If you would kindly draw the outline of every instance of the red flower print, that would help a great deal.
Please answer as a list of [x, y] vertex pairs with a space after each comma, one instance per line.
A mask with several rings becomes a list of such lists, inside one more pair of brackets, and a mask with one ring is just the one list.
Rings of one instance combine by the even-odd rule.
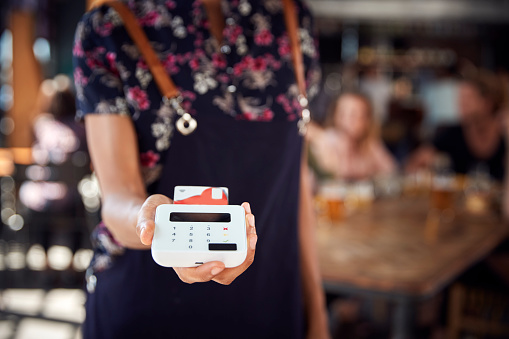
[[220, 68], [218, 69], [225, 68], [227, 64], [225, 60], [220, 54], [217, 53], [214, 53], [212, 57], [212, 63], [215, 68]]
[[265, 71], [267, 66], [267, 64], [264, 58], [263, 57], [259, 57], [255, 59], [252, 65], [252, 69], [255, 71]]
[[229, 82], [229, 78], [228, 75], [227, 75], [223, 73], [224, 74], [220, 74], [217, 76], [217, 80], [222, 83], [227, 83]]
[[199, 68], [200, 64], [199, 60], [197, 59], [199, 58], [194, 58], [189, 61], [189, 65], [193, 71], [195, 71]]
[[110, 64], [111, 67], [115, 62], [116, 56], [116, 54], [114, 52], [109, 52], [106, 54], [106, 58]]
[[165, 3], [168, 8], [170, 9], [174, 9], [176, 8], [176, 4], [175, 1], [171, 0], [167, 0]]
[[84, 76], [82, 69], [80, 67], [76, 67], [74, 71], [74, 79], [75, 83], [82, 86], [86, 86], [88, 82], [88, 78]]
[[181, 94], [185, 99], [190, 99], [188, 100], [194, 101], [196, 98], [196, 94], [194, 92], [190, 91], [180, 90]]
[[199, 58], [205, 56], [205, 54], [204, 50], [200, 49], [196, 49], [194, 53], [195, 57]]
[[194, 46], [197, 47], [201, 47], [203, 44], [203, 39], [197, 37], [194, 42]]
[[248, 55], [249, 56], [244, 57], [241, 62], [242, 67], [245, 68], [251, 67], [254, 61], [254, 59], [253, 57]]
[[167, 71], [171, 74], [173, 74], [178, 73], [179, 69], [176, 64], [177, 62], [177, 57], [173, 54], [169, 54], [165, 60], [164, 59], [163, 65]]
[[268, 108], [264, 110], [264, 111], [259, 119], [261, 121], [271, 121], [273, 119], [274, 115], [274, 113]]
[[272, 54], [266, 53], [264, 56], [265, 59], [268, 65], [269, 65], [275, 70], [279, 70], [281, 66], [281, 62], [276, 60]]
[[237, 41], [238, 37], [243, 33], [243, 31], [242, 27], [238, 26], [227, 26], [224, 30], [223, 32], [224, 36], [228, 37], [228, 41], [233, 44]]
[[84, 51], [82, 47], [82, 43], [81, 39], [77, 39], [74, 44], [73, 49], [73, 55], [77, 57], [82, 57], [85, 55]]
[[272, 62], [272, 66], [274, 70], [279, 70], [281, 67], [281, 62], [273, 60], [275, 61]]
[[149, 152], [142, 153], [140, 154], [140, 158], [141, 166], [144, 167], [152, 168], [156, 166], [160, 158], [160, 155], [155, 153], [151, 150], [147, 151]]
[[259, 33], [255, 34], [254, 40], [257, 45], [266, 46], [273, 42], [273, 35], [271, 34], [269, 30], [265, 29], [263, 31], [262, 29]]
[[290, 102], [287, 97], [283, 94], [281, 94], [277, 96], [276, 101], [277, 103], [281, 104], [286, 113], [288, 113], [288, 114], [292, 113], [292, 108]]
[[289, 55], [290, 53], [290, 46], [288, 45], [280, 45], [278, 49], [278, 51], [281, 57], [285, 57]]
[[234, 66], [234, 70], [233, 72], [234, 76], [241, 76], [244, 70], [244, 68], [241, 64], [237, 64]]
[[243, 115], [246, 118], [244, 119], [250, 120], [254, 120], [255, 118], [254, 114], [252, 112], [246, 111], [248, 112], [244, 112]]
[[103, 68], [104, 66], [104, 64], [95, 57], [92, 55], [87, 55], [86, 61], [86, 65], [92, 70], [96, 68]]
[[147, 96], [147, 93], [139, 88], [137, 85], [136, 87], [130, 88], [128, 91], [128, 97], [131, 101], [135, 101], [139, 109], [144, 110], [148, 109], [150, 105], [150, 103]]
[[276, 98], [276, 102], [281, 104], [282, 103], [287, 99], [285, 98], [284, 94], [279, 94]]
[[108, 61], [111, 71], [116, 75], [118, 75], [119, 74], [116, 66], [116, 54], [112, 52], [108, 52], [106, 55], [106, 60]]
[[154, 26], [159, 18], [160, 14], [156, 11], [149, 11], [144, 17], [140, 18], [140, 24], [146, 26]]
[[279, 53], [281, 57], [285, 57], [289, 55], [291, 51], [288, 37], [286, 34], [279, 38], [278, 39], [278, 45], [279, 45], [278, 49], [278, 53]]
[[144, 70], [148, 70], [148, 66], [144, 60], [142, 59], [140, 59], [137, 63], [136, 67], [139, 68], [143, 69]]
[[289, 114], [287, 117], [288, 122], [289, 121], [293, 121], [297, 120], [297, 115], [293, 114]]
[[104, 37], [105, 36], [111, 35], [111, 32], [114, 27], [112, 22], [105, 22], [103, 26], [97, 27], [96, 32], [100, 35]]

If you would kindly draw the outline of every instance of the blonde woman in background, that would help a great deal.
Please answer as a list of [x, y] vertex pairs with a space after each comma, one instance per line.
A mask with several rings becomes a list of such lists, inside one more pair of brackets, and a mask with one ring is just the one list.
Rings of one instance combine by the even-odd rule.
[[363, 94], [355, 92], [348, 92], [340, 95], [337, 99], [333, 101], [325, 128], [312, 123], [309, 129], [308, 136], [313, 154], [319, 167], [335, 177], [348, 180], [359, 180], [368, 179], [378, 175], [386, 175], [394, 173], [397, 168], [395, 161], [381, 141], [376, 135], [371, 103]]

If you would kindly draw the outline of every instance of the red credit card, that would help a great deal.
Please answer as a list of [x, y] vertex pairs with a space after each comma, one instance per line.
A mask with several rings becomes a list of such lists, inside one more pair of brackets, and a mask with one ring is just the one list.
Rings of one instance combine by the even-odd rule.
[[176, 186], [174, 190], [174, 204], [202, 205], [228, 205], [228, 189], [225, 187], [216, 187], [194, 186]]

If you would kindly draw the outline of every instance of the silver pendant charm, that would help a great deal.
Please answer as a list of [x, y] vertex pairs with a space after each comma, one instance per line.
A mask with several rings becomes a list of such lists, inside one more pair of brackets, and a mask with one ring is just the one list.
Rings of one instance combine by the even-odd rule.
[[168, 98], [170, 97], [163, 97], [163, 103], [173, 108], [180, 117], [176, 122], [176, 128], [182, 135], [186, 136], [192, 133], [196, 129], [197, 125], [197, 121], [188, 113], [184, 110], [181, 104], [183, 100], [182, 96], [178, 95], [179, 96]]
[[176, 122], [176, 126], [178, 130], [182, 135], [186, 136], [190, 134], [196, 129], [197, 125], [197, 121], [188, 113], [184, 113]]

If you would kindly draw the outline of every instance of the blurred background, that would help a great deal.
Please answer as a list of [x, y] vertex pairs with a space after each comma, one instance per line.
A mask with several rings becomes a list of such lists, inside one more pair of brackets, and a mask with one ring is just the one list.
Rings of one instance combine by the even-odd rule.
[[[505, 171], [509, 82], [509, 0], [305, 0], [315, 15], [323, 78], [312, 107], [313, 121], [308, 133], [310, 162], [318, 223], [317, 238], [322, 273], [327, 293], [331, 330], [335, 338], [509, 338], [509, 248], [507, 244]], [[89, 4], [84, 0], [3, 0], [0, 4], [0, 274], [0, 338], [79, 338], [79, 327], [84, 318], [84, 295], [86, 270], [92, 255], [89, 235], [100, 218], [99, 188], [91, 170], [83, 126], [75, 121], [72, 57], [74, 28]]]

